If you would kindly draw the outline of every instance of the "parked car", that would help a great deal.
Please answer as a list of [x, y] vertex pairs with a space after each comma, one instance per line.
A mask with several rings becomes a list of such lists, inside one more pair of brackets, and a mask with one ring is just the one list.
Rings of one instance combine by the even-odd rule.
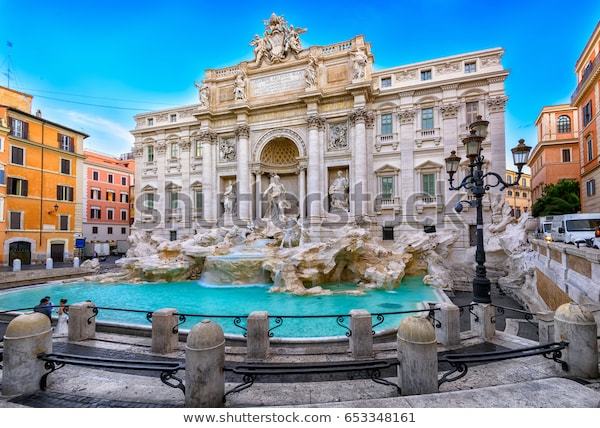
[[582, 213], [578, 214], [567, 214], [553, 219], [551, 236], [553, 241], [565, 242], [570, 244], [581, 243], [585, 243], [586, 240], [595, 239], [595, 231], [600, 225], [600, 213]]

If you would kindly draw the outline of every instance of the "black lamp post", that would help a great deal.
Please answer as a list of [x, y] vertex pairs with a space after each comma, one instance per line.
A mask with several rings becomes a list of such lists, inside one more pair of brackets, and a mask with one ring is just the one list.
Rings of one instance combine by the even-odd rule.
[[[475, 199], [471, 201], [460, 201], [455, 208], [458, 213], [462, 212], [463, 204], [467, 204], [472, 207], [476, 207], [477, 245], [475, 258], [477, 263], [475, 277], [473, 281], [473, 301], [477, 303], [492, 303], [490, 294], [491, 284], [486, 274], [485, 261], [485, 253], [483, 241], [483, 215], [482, 198], [490, 188], [500, 186], [500, 191], [518, 184], [522, 174], [522, 168], [527, 162], [531, 148], [521, 139], [516, 147], [512, 148], [513, 160], [518, 172], [516, 179], [513, 183], [506, 183], [501, 175], [493, 172], [483, 173], [484, 157], [481, 153], [482, 149], [481, 145], [487, 136], [487, 131], [489, 123], [478, 116], [476, 121], [469, 125], [470, 134], [462, 140], [469, 163], [470, 172], [457, 187], [453, 185], [454, 175], [458, 170], [461, 158], [453, 150], [450, 156], [445, 159], [446, 168], [449, 178], [450, 190], [466, 189], [471, 191]], [[490, 184], [485, 182], [486, 177], [494, 177], [497, 182]]]

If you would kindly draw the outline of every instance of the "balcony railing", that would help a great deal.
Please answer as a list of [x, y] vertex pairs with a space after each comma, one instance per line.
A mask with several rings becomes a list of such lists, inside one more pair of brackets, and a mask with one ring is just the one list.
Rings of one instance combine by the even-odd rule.
[[393, 133], [389, 134], [383, 134], [377, 135], [376, 140], [375, 147], [377, 151], [379, 151], [383, 145], [392, 145], [394, 149], [397, 147], [398, 143], [398, 134], [396, 133]]
[[430, 128], [426, 129], [421, 129], [417, 130], [417, 134], [416, 138], [420, 140], [438, 138], [440, 135], [440, 129], [438, 128]]
[[590, 78], [600, 67], [600, 55], [597, 55], [593, 62], [587, 66], [582, 75], [582, 77], [571, 97], [571, 103], [574, 104], [576, 98], [578, 97]]
[[381, 210], [388, 209], [394, 209], [399, 210], [401, 207], [401, 199], [400, 197], [385, 195], [377, 196], [375, 205], [376, 207], [376, 211], [380, 212]]

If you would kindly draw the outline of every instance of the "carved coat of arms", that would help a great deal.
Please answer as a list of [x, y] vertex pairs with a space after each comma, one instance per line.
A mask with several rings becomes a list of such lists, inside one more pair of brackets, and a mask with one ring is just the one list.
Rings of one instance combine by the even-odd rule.
[[278, 16], [273, 13], [269, 19], [264, 21], [265, 27], [264, 35], [261, 39], [257, 34], [249, 44], [254, 47], [255, 61], [258, 66], [263, 58], [272, 63], [277, 63], [283, 61], [289, 53], [298, 54], [302, 49], [299, 35], [307, 31], [305, 28], [300, 28], [289, 25], [283, 16]]

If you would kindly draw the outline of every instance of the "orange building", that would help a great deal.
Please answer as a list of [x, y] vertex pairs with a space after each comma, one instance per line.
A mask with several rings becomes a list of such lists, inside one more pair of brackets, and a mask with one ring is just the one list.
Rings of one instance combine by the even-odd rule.
[[600, 22], [599, 22], [583, 50], [575, 66], [578, 84], [571, 98], [571, 103], [579, 112], [580, 131], [579, 136], [581, 188], [581, 206], [582, 212], [600, 212], [600, 194], [597, 190], [597, 186], [600, 185], [600, 140], [599, 136], [600, 126], [600, 116], [598, 112], [600, 105]]
[[86, 242], [97, 243], [109, 243], [111, 247], [117, 247], [121, 249], [128, 247], [128, 238], [130, 231], [131, 209], [130, 204], [133, 181], [135, 170], [135, 162], [132, 156], [122, 156], [118, 158], [106, 154], [85, 150], [85, 167], [86, 187], [84, 193], [84, 210], [83, 231]]
[[531, 179], [532, 203], [542, 196], [543, 191], [546, 186], [557, 183], [561, 179], [572, 179], [580, 181], [579, 131], [578, 110], [566, 104], [552, 106], [547, 106], [542, 109], [536, 121], [537, 135], [537, 143], [530, 156], [528, 164], [531, 170]]
[[[529, 174], [523, 173], [520, 179], [519, 184], [504, 190], [505, 194], [505, 199], [512, 209], [512, 215], [517, 218], [526, 212], [530, 212], [532, 203], [531, 200], [531, 177]], [[513, 183], [517, 177], [517, 172], [510, 170], [506, 170], [506, 175], [505, 179], [507, 183]]]
[[3, 126], [0, 135], [6, 132], [0, 152], [0, 162], [4, 170], [0, 195], [4, 193], [4, 230], [0, 238], [0, 264], [11, 264], [16, 257], [24, 264], [40, 262], [51, 256], [56, 263], [73, 257], [75, 235], [82, 232], [82, 215], [81, 193], [83, 189], [83, 141], [88, 135], [42, 118], [40, 110], [35, 115], [31, 114], [32, 96], [7, 88], [0, 87], [0, 116]]

